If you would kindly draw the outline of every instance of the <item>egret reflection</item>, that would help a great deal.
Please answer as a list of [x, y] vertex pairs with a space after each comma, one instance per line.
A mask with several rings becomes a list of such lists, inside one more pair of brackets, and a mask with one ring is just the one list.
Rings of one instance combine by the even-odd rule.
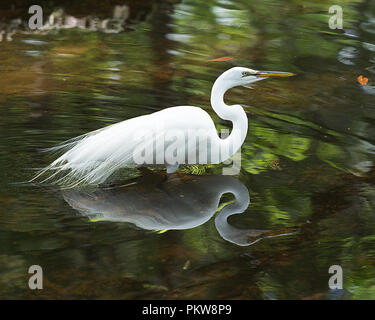
[[[250, 203], [250, 198], [248, 190], [242, 182], [231, 176], [218, 175], [208, 176], [190, 176], [178, 174], [167, 180], [161, 178], [150, 183], [150, 179], [142, 179], [136, 183], [112, 188], [100, 189], [90, 192], [70, 189], [63, 191], [64, 198], [69, 204], [73, 208], [83, 215], [100, 220], [132, 223], [140, 228], [148, 230], [182, 230], [194, 228], [203, 224], [212, 218], [216, 211], [215, 225], [218, 232], [222, 238], [232, 243], [242, 246], [249, 245], [259, 240], [267, 230], [247, 229], [239, 229], [230, 225], [227, 220], [229, 216], [243, 213], [248, 207]], [[227, 193], [233, 194], [234, 200], [219, 211], [221, 197]]]

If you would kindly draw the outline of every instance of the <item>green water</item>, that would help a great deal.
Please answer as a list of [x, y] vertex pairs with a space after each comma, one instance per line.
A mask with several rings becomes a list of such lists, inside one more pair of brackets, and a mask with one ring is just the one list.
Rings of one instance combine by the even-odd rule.
[[[107, 298], [127, 299], [375, 299], [375, 134], [375, 1], [240, 0], [174, 1], [124, 1], [131, 13], [123, 33], [111, 33], [73, 28], [26, 34], [18, 31], [0, 43], [0, 184], [0, 298], [64, 299]], [[217, 181], [213, 175], [221, 173], [222, 166], [185, 168], [167, 183], [146, 172], [128, 188], [66, 193], [46, 187], [13, 184], [28, 179], [34, 174], [29, 168], [43, 167], [52, 160], [41, 149], [95, 129], [123, 120], [177, 105], [197, 105], [209, 112], [218, 128], [230, 128], [229, 124], [219, 119], [209, 106], [210, 89], [217, 76], [232, 66], [243, 66], [263, 70], [289, 71], [298, 75], [290, 79], [268, 80], [253, 84], [253, 89], [235, 88], [226, 95], [227, 104], [243, 104], [249, 118], [249, 132], [242, 149], [242, 165], [240, 174]], [[220, 197], [225, 188], [248, 188], [251, 203], [242, 214], [230, 216], [224, 233], [216, 228], [215, 221], [235, 197], [227, 193]], [[66, 0], [65, 11], [71, 15], [81, 17], [96, 14], [102, 19], [112, 15], [112, 7], [84, 6]], [[39, 264], [44, 270], [44, 290], [28, 289], [28, 267]], [[334, 4], [342, 5], [344, 12], [344, 30], [330, 30], [328, 8]], [[340, 265], [343, 270], [343, 290], [331, 290], [328, 286], [330, 265]], [[1, 12], [12, 19], [28, 11], [26, 7]], [[140, 226], [155, 220], [160, 221], [157, 232]], [[360, 85], [356, 79], [360, 74], [369, 79], [367, 86]], [[232, 57], [229, 61], [216, 62], [208, 61], [219, 57]], [[189, 228], [172, 229], [183, 221]], [[52, 6], [45, 9], [51, 13], [56, 9]]]

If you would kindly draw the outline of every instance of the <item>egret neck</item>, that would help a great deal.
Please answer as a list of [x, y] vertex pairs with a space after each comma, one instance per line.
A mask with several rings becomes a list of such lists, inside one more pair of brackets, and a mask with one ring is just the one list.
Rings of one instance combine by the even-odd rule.
[[220, 153], [220, 162], [222, 162], [229, 158], [240, 149], [246, 137], [248, 129], [248, 120], [245, 112], [240, 105], [234, 105], [228, 106], [224, 101], [224, 96], [226, 91], [235, 86], [231, 83], [224, 80], [220, 77], [215, 82], [212, 88], [211, 95], [211, 105], [218, 116], [224, 120], [232, 121], [232, 130], [230, 135], [224, 139], [218, 138], [217, 142], [219, 147], [229, 151], [229, 153], [224, 155]]

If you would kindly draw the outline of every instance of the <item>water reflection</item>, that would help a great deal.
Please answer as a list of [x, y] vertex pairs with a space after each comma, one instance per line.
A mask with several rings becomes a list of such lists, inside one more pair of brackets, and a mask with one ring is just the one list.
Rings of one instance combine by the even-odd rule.
[[[156, 177], [152, 183], [149, 179], [144, 179], [138, 183], [118, 187], [96, 190], [92, 192], [71, 190], [63, 192], [64, 199], [76, 210], [83, 215], [96, 219], [108, 221], [126, 222], [131, 223], [142, 229], [151, 230], [181, 230], [194, 228], [207, 222], [217, 212], [215, 219], [215, 226], [221, 237], [230, 242], [242, 246], [247, 246], [259, 240], [266, 230], [248, 229], [239, 229], [230, 225], [227, 220], [229, 216], [242, 213], [248, 208], [250, 201], [248, 189], [241, 181], [230, 176], [217, 175], [211, 176], [174, 176], [167, 180]], [[223, 208], [219, 208], [220, 200], [225, 193], [231, 193], [234, 197], [234, 201], [228, 204]]]
[[[138, 0], [102, 2], [91, 0], [87, 6], [69, 0], [63, 14], [78, 19], [96, 16], [101, 21], [114, 18], [114, 3], [129, 5], [129, 16], [124, 25], [129, 32], [110, 33], [101, 30], [91, 31], [88, 19], [85, 31], [74, 18], [68, 18], [66, 28], [45, 30], [41, 33], [21, 34], [29, 17], [27, 5], [18, 2], [11, 11], [3, 0], [0, 5], [0, 61], [1, 151], [1, 201], [0, 298], [36, 298], [35, 293], [25, 288], [25, 272], [32, 263], [48, 266], [48, 289], [37, 293], [39, 298], [103, 298], [262, 299], [302, 299], [333, 298], [327, 291], [328, 267], [337, 263], [344, 268], [344, 287], [354, 299], [375, 299], [375, 249], [374, 106], [375, 82], [374, 0], [350, 0], [345, 7], [345, 30], [329, 30], [327, 2], [271, 0], [143, 1]], [[242, 168], [239, 178], [251, 193], [251, 205], [241, 214], [225, 217], [226, 210], [242, 207], [237, 197], [233, 203], [226, 203], [236, 195], [229, 192], [217, 200], [221, 192], [214, 184], [211, 196], [203, 186], [205, 177], [178, 177], [174, 183], [137, 181], [134, 185], [92, 192], [96, 199], [83, 192], [76, 194], [76, 205], [87, 209], [85, 215], [133, 216], [133, 224], [139, 215], [148, 221], [156, 215], [159, 229], [183, 226], [178, 213], [191, 206], [188, 224], [201, 226], [189, 230], [171, 231], [159, 236], [151, 232], [131, 228], [125, 223], [90, 223], [86, 217], [71, 215], [73, 209], [62, 199], [51, 200], [51, 194], [40, 189], [16, 186], [13, 182], [27, 180], [34, 174], [24, 168], [45, 166], [51, 160], [36, 151], [103, 126], [176, 105], [199, 105], [212, 113], [208, 99], [213, 80], [232, 64], [267, 69], [295, 71], [299, 77], [287, 82], [268, 81], [252, 90], [238, 88], [228, 93], [227, 102], [247, 105], [250, 131], [242, 149]], [[270, 230], [279, 235], [281, 228], [298, 227], [300, 232], [292, 236], [265, 240], [249, 247], [241, 247], [221, 239], [215, 228], [215, 222], [220, 225], [222, 216], [221, 236], [244, 244], [273, 234], [269, 232], [240, 237], [249, 227]], [[197, 198], [196, 202], [181, 203], [181, 198], [162, 192], [160, 185], [169, 190], [180, 190], [188, 198], [187, 188]], [[45, 2], [45, 23], [58, 6]], [[222, 168], [206, 166], [198, 174], [219, 174]], [[228, 56], [234, 58], [226, 62], [213, 62], [208, 59]], [[231, 128], [229, 124], [214, 118], [217, 128]], [[359, 74], [369, 79], [367, 86], [360, 85], [357, 80]], [[175, 220], [161, 220], [166, 213], [170, 219], [175, 212]], [[233, 234], [232, 226], [245, 229]], [[182, 268], [188, 259], [191, 264], [189, 268]], [[211, 204], [201, 197], [201, 193], [211, 200]], [[200, 205], [207, 213], [195, 210]]]

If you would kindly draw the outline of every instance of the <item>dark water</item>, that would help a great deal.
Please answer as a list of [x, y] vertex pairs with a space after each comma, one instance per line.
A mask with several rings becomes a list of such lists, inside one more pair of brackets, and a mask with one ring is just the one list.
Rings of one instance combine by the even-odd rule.
[[[109, 5], [66, 1], [65, 13], [80, 18], [96, 14], [101, 21], [112, 16], [113, 4], [128, 4], [122, 18], [127, 20], [122, 32], [114, 32], [109, 25], [100, 30], [53, 28], [37, 33], [26, 34], [14, 19], [18, 17], [27, 22], [27, 7], [0, 5], [6, 19], [0, 28], [6, 31], [0, 44], [0, 159], [1, 163], [0, 266], [0, 298], [60, 298], [179, 299], [183, 298], [238, 299], [375, 299], [375, 126], [375, 2], [368, 0], [344, 1], [218, 0], [196, 1], [122, 1]], [[158, 175], [145, 172], [127, 188], [61, 192], [55, 189], [13, 183], [29, 179], [34, 172], [28, 169], [45, 166], [51, 159], [39, 150], [78, 135], [126, 119], [177, 105], [198, 105], [208, 111], [219, 129], [229, 127], [215, 115], [209, 104], [210, 89], [217, 75], [232, 66], [245, 66], [257, 69], [287, 71], [299, 74], [292, 79], [268, 80], [253, 85], [253, 90], [238, 87], [226, 95], [227, 103], [244, 105], [249, 119], [249, 133], [242, 150], [242, 167], [239, 176], [219, 176], [222, 166], [195, 167], [183, 169], [171, 180], [163, 182]], [[44, 290], [33, 291], [28, 288], [28, 267], [37, 264], [44, 270]], [[330, 30], [328, 9], [331, 4], [340, 4], [344, 11], [344, 30]], [[343, 270], [343, 290], [331, 290], [328, 286], [330, 265], [340, 265]], [[62, 13], [49, 3], [45, 9], [45, 20], [52, 11], [57, 17]], [[242, 214], [230, 215], [247, 204], [249, 195], [251, 203]], [[369, 79], [367, 85], [360, 85], [356, 78], [361, 75]], [[207, 61], [218, 57], [233, 57], [227, 61], [217, 62]]]

